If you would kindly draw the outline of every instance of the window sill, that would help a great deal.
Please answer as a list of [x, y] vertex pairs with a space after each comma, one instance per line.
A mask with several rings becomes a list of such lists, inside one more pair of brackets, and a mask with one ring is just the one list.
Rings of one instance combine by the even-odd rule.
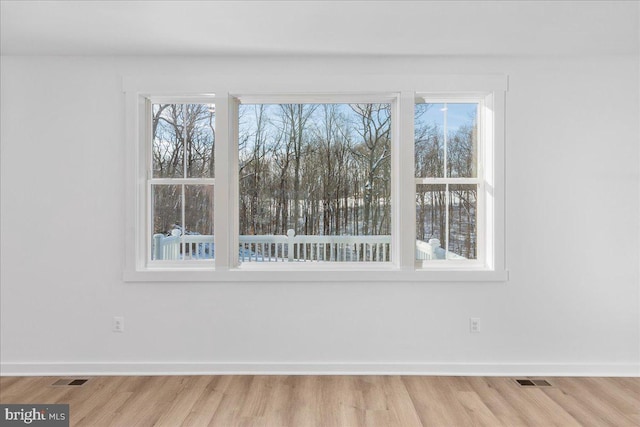
[[228, 270], [176, 269], [161, 269], [137, 271], [124, 271], [123, 278], [125, 282], [273, 282], [380, 282], [387, 283], [410, 282], [508, 282], [508, 270], [499, 271], [483, 269], [437, 270], [401, 270], [388, 265], [363, 268], [358, 268], [352, 265], [335, 266], [300, 267], [296, 268], [282, 264], [276, 267], [252, 266], [244, 266]]

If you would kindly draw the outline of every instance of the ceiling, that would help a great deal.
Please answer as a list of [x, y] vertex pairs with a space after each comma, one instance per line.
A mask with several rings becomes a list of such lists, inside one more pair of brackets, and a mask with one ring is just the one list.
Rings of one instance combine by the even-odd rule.
[[448, 1], [100, 1], [19, 1], [1, 0], [0, 52], [4, 55], [375, 55], [541, 55], [638, 54], [638, 39], [639, 3], [635, 1]]

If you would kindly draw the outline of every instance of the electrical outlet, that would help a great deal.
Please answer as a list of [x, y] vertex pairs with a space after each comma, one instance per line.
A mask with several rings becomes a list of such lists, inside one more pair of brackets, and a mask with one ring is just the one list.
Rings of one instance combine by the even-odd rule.
[[115, 316], [113, 319], [113, 332], [124, 332], [124, 317], [119, 316]]
[[470, 332], [473, 333], [480, 333], [480, 318], [470, 318]]

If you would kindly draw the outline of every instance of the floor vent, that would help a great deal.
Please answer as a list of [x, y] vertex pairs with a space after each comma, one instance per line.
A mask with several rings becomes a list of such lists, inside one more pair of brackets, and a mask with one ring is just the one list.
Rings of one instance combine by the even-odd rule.
[[543, 379], [517, 379], [516, 382], [522, 387], [548, 387], [552, 385], [547, 381]]
[[59, 379], [52, 384], [52, 386], [81, 386], [85, 384], [88, 380], [86, 379]]

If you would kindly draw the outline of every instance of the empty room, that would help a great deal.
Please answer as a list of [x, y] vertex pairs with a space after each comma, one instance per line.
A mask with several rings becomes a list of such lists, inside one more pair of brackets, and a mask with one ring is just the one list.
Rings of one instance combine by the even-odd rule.
[[0, 426], [398, 426], [640, 426], [640, 1], [26, 1], [0, 0], [0, 176]]

